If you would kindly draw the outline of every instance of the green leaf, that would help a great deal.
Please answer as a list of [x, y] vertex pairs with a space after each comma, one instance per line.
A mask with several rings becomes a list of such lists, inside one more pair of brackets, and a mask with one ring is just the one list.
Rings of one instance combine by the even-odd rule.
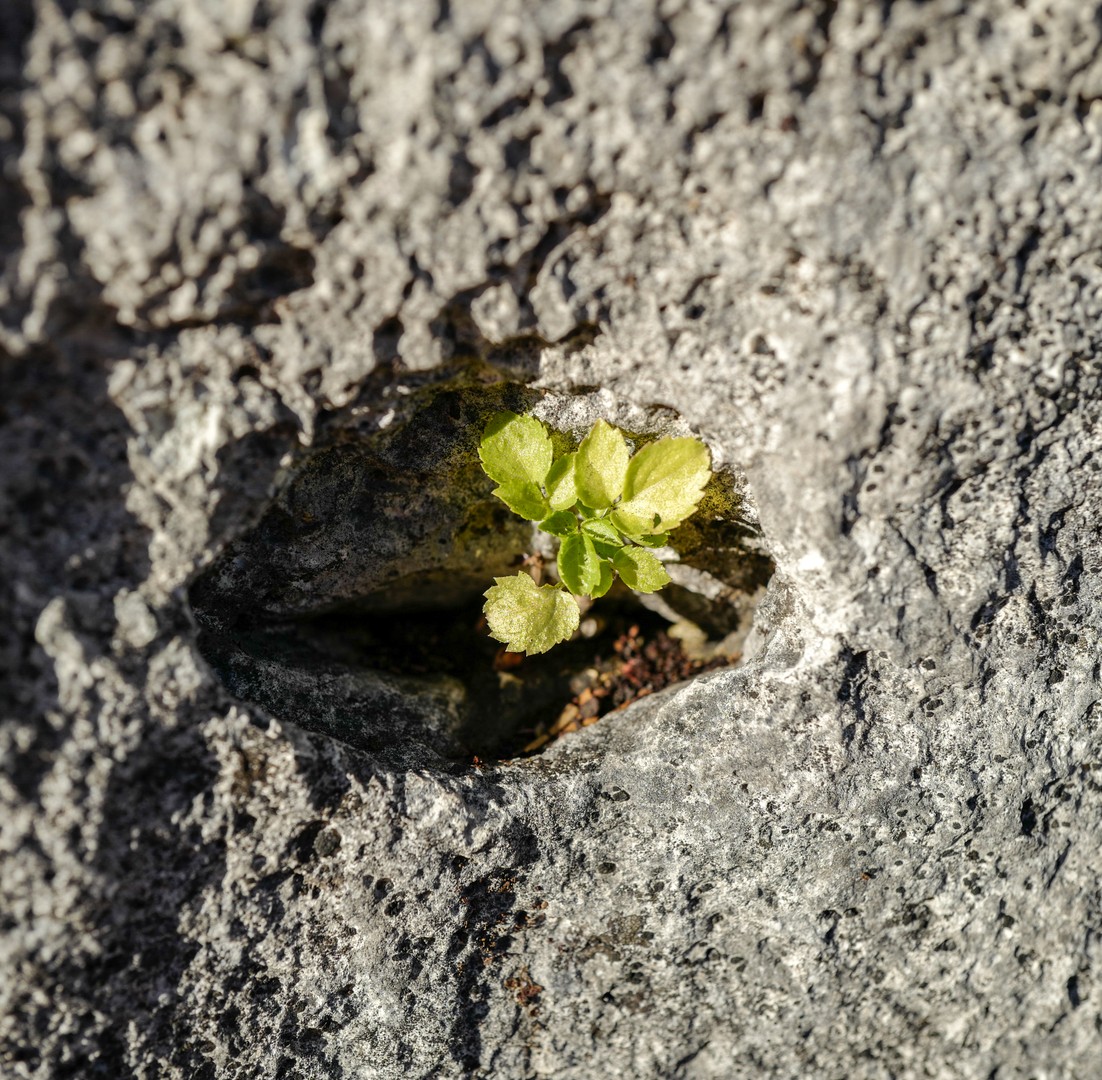
[[650, 552], [638, 547], [626, 547], [619, 550], [612, 558], [613, 565], [628, 586], [637, 592], [646, 593], [656, 592], [670, 582], [670, 578], [661, 562]]
[[597, 540], [593, 540], [594, 547], [600, 557], [610, 561], [617, 551], [621, 549], [622, 544], [610, 544]]
[[545, 480], [549, 503], [554, 511], [571, 509], [577, 501], [575, 474], [576, 453], [572, 452], [561, 456], [555, 460], [548, 473]]
[[629, 462], [624, 482], [623, 499], [610, 516], [614, 524], [629, 536], [650, 535], [676, 527], [694, 511], [711, 476], [709, 451], [703, 443], [693, 438], [666, 438], [644, 447]]
[[520, 483], [540, 485], [545, 479], [551, 466], [553, 453], [550, 436], [542, 423], [533, 417], [517, 415], [511, 412], [499, 412], [488, 422], [479, 447], [479, 455], [484, 471], [500, 485], [509, 486]]
[[609, 562], [604, 559], [600, 560], [600, 575], [598, 583], [591, 593], [592, 598], [596, 599], [606, 594], [613, 583], [614, 577], [613, 570]]
[[661, 547], [666, 545], [668, 541], [668, 533], [663, 532], [657, 534], [636, 536], [632, 538], [637, 543], [647, 547]]
[[540, 529], [556, 536], [565, 537], [577, 532], [578, 526], [576, 517], [568, 511], [555, 511], [539, 524]]
[[531, 577], [522, 572], [512, 577], [494, 579], [496, 584], [486, 591], [484, 610], [492, 637], [506, 644], [507, 649], [514, 652], [542, 653], [571, 636], [579, 625], [579, 609], [576, 601], [562, 589], [551, 585], [537, 587]]
[[492, 493], [506, 504], [513, 512], [528, 520], [539, 521], [547, 517], [549, 509], [547, 502], [538, 485], [533, 483], [517, 482], [496, 487]]
[[635, 542], [639, 542], [642, 535], [650, 534], [654, 536], [653, 529], [661, 519], [659, 515], [653, 513], [651, 521], [645, 521], [640, 517], [633, 516], [630, 512], [622, 514], [618, 508], [614, 508], [608, 517], [623, 534]]
[[570, 592], [576, 595], [590, 595], [600, 580], [600, 561], [592, 541], [584, 534], [579, 532], [565, 538], [560, 546], [557, 563], [560, 577]]
[[609, 507], [620, 496], [624, 486], [629, 459], [629, 451], [624, 437], [620, 431], [599, 419], [578, 448], [575, 468], [578, 498], [588, 506], [599, 509]]
[[591, 520], [582, 520], [581, 529], [596, 542], [599, 541], [607, 545], [618, 547], [623, 546], [623, 539], [615, 528], [605, 519], [595, 519]]

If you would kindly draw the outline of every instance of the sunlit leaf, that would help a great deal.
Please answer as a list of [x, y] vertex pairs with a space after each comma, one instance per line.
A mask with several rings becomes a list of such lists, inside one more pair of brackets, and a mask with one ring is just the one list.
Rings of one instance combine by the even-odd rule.
[[565, 538], [560, 546], [557, 564], [561, 580], [574, 595], [590, 595], [600, 581], [600, 561], [592, 541], [585, 533], [578, 532]]
[[618, 547], [623, 545], [623, 540], [620, 534], [606, 519], [583, 520], [581, 529], [595, 541]]
[[493, 494], [503, 501], [513, 512], [528, 520], [539, 521], [548, 516], [549, 506], [538, 485], [524, 482], [515, 482], [494, 488]]
[[[579, 508], [582, 512], [581, 530], [591, 539], [598, 554], [605, 559], [609, 559], [625, 542], [623, 538], [607, 519], [587, 516], [587, 510], [579, 504]], [[591, 514], [596, 512], [588, 511]]]
[[578, 523], [576, 517], [568, 511], [556, 511], [548, 516], [545, 520], [540, 521], [539, 526], [542, 530], [556, 536], [564, 537], [578, 531]]
[[629, 511], [622, 514], [618, 506], [610, 512], [609, 519], [623, 535], [636, 542], [640, 542], [642, 535], [655, 535], [654, 531], [661, 519], [660, 515], [652, 513], [650, 520], [646, 520], [640, 515], [634, 515]]
[[638, 547], [626, 547], [619, 550], [612, 558], [613, 565], [627, 585], [637, 592], [648, 593], [657, 591], [670, 582], [670, 578], [661, 562], [650, 552]]
[[492, 636], [515, 652], [541, 653], [571, 636], [579, 625], [580, 609], [574, 596], [600, 597], [609, 591], [618, 573], [628, 587], [643, 593], [654, 592], [671, 582], [663, 564], [646, 548], [666, 545], [669, 533], [695, 510], [711, 475], [709, 449], [697, 440], [688, 438], [659, 440], [630, 457], [624, 434], [602, 420], [596, 423], [577, 451], [554, 458], [549, 432], [538, 420], [503, 411], [489, 421], [478, 451], [485, 470], [499, 485], [493, 493], [520, 516], [538, 522], [542, 530], [560, 538], [557, 562], [561, 585], [538, 587], [527, 574], [495, 579], [495, 585], [486, 592], [485, 612]]
[[539, 485], [543, 483], [551, 466], [553, 453], [551, 439], [544, 425], [534, 417], [517, 415], [511, 412], [498, 412], [488, 423], [479, 446], [479, 455], [484, 471], [500, 485], [507, 486], [522, 483]]
[[614, 579], [613, 569], [608, 561], [601, 559], [599, 570], [600, 574], [598, 583], [591, 593], [592, 598], [596, 599], [606, 594], [613, 583]]
[[636, 537], [670, 530], [678, 525], [694, 511], [711, 476], [709, 451], [704, 444], [694, 438], [666, 438], [644, 447], [629, 461], [624, 482], [623, 498], [610, 516], [614, 524], [629, 536]]
[[548, 473], [545, 481], [549, 503], [553, 510], [567, 510], [574, 506], [577, 501], [577, 495], [575, 479], [575, 471], [576, 453], [567, 453], [555, 460]]
[[623, 545], [622, 543], [612, 544], [597, 540], [593, 540], [594, 547], [599, 556], [609, 561], [613, 556]]
[[571, 636], [579, 626], [579, 608], [573, 597], [562, 589], [551, 585], [537, 587], [531, 577], [523, 572], [511, 577], [494, 579], [496, 584], [486, 591], [484, 610], [492, 637], [506, 644], [508, 651], [541, 654]]
[[624, 437], [620, 431], [599, 419], [578, 448], [575, 468], [578, 497], [587, 506], [597, 509], [609, 507], [620, 496], [623, 489], [629, 460], [629, 451]]

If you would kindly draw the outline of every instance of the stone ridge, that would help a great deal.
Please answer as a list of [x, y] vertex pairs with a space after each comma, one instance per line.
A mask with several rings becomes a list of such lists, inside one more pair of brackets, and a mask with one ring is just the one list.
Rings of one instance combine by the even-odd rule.
[[[1068, 0], [766, 0], [751, 4], [378, 0], [36, 4], [0, 14], [0, 247], [0, 452], [0, 668], [0, 1072], [13, 1077], [613, 1077], [1077, 1077], [1097, 1058], [1102, 999], [1100, 598], [1102, 29], [1090, 6]], [[399, 766], [231, 698], [199, 655], [186, 588], [285, 491], [303, 452], [346, 424], [389, 424], [387, 399], [441, 365], [461, 362], [549, 393], [541, 415], [558, 429], [582, 430], [598, 416], [639, 431], [677, 422], [707, 439], [718, 462], [749, 477], [764, 549], [778, 567], [748, 642], [749, 662], [648, 699], [519, 764], [449, 771]]]

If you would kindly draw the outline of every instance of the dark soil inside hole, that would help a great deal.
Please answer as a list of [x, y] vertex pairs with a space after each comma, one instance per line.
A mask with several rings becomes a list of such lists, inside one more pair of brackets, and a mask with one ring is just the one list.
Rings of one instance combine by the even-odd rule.
[[[282, 719], [334, 734], [332, 719], [309, 716], [309, 694], [289, 698], [248, 692], [255, 681], [245, 672], [250, 658], [297, 674], [300, 682], [315, 679], [319, 688], [332, 678], [370, 671], [407, 689], [449, 682], [463, 691], [453, 696], [456, 724], [442, 756], [467, 763], [535, 754], [552, 742], [639, 698], [705, 671], [735, 663], [737, 656], [706, 661], [691, 659], [668, 631], [668, 621], [640, 606], [631, 595], [609, 596], [583, 617], [583, 633], [538, 657], [509, 653], [487, 635], [480, 605], [456, 610], [385, 614], [343, 613], [237, 630], [231, 639], [209, 636], [200, 642], [205, 655], [231, 688], [258, 701]], [[339, 727], [347, 739], [350, 724], [363, 724], [365, 737], [349, 739], [374, 749], [379, 747], [380, 716], [352, 716], [358, 706], [351, 703]]]
[[656, 626], [654, 617], [646, 611], [647, 618], [637, 618], [612, 640], [611, 651], [599, 652], [591, 665], [570, 680], [573, 696], [552, 723], [538, 722], [532, 731], [533, 738], [521, 748], [520, 754], [537, 753], [549, 743], [593, 723], [606, 714], [623, 708], [641, 698], [702, 673], [738, 663], [739, 655], [725, 655], [706, 660], [688, 657], [679, 640], [671, 636], [663, 626]]

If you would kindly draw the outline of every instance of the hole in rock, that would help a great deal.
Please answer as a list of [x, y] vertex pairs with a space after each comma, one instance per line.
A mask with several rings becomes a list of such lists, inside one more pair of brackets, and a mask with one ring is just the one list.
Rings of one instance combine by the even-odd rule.
[[[555, 413], [578, 417], [577, 400], [540, 395], [482, 372], [445, 382], [439, 374], [422, 376], [422, 384], [382, 386], [328, 420], [315, 449], [295, 468], [251, 531], [235, 540], [191, 588], [190, 597], [200, 628], [199, 649], [234, 695], [257, 703], [278, 719], [328, 734], [398, 764], [439, 766], [529, 754], [643, 695], [733, 661], [773, 565], [758, 543], [744, 483], [731, 474], [716, 474], [696, 515], [670, 538], [680, 561], [669, 565], [673, 583], [654, 597], [640, 599], [620, 584], [583, 614], [580, 634], [539, 657], [508, 655], [485, 631], [481, 597], [495, 576], [515, 574], [525, 554], [540, 547], [534, 527], [511, 514], [495, 497], [477, 459], [477, 445], [487, 418], [500, 409], [543, 412], [553, 429]], [[577, 431], [554, 436], [565, 450], [588, 429], [596, 413]], [[671, 420], [665, 412], [653, 420], [658, 432]]]

